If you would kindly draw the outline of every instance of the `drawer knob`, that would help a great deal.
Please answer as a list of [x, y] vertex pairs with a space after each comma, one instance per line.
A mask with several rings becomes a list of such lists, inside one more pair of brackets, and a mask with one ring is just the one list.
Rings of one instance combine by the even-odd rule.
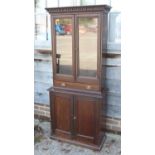
[[66, 85], [66, 83], [61, 83], [61, 86], [65, 87]]
[[91, 89], [91, 87], [92, 86], [88, 85], [87, 84], [86, 89], [90, 90], [88, 89]]

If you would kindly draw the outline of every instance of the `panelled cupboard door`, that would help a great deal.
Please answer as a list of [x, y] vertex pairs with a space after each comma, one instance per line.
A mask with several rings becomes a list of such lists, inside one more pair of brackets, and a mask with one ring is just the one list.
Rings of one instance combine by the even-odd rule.
[[76, 128], [75, 126], [76, 134], [76, 140], [81, 141], [88, 143], [96, 143], [97, 141], [96, 137], [97, 139], [99, 132], [99, 103], [97, 99], [92, 97], [88, 97], [76, 96], [75, 98], [76, 120]]
[[71, 125], [72, 119], [71, 121], [72, 117], [72, 108], [73, 104], [72, 99], [73, 97], [70, 95], [58, 93], [55, 93], [53, 97], [54, 97], [54, 102], [52, 103], [53, 105], [52, 111], [53, 113], [53, 120], [54, 118], [53, 123], [54, 121], [53, 126], [54, 134], [60, 137], [65, 138], [71, 138], [72, 124]]

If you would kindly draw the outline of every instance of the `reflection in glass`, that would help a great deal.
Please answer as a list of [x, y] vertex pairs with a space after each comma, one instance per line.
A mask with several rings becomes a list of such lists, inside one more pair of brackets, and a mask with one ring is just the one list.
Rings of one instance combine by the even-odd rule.
[[72, 21], [71, 18], [58, 18], [60, 19], [55, 19], [55, 23], [56, 39], [56, 73], [63, 74], [72, 75], [72, 23], [71, 25]]
[[98, 19], [95, 17], [79, 17], [78, 21], [79, 23], [79, 75], [81, 76], [85, 76], [96, 77], [97, 75], [97, 35], [98, 29], [97, 25], [98, 23]]

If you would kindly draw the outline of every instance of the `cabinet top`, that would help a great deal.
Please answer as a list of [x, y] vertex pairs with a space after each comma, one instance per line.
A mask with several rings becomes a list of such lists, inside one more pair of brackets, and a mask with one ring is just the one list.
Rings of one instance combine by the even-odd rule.
[[57, 13], [56, 14], [60, 13], [58, 14], [65, 13], [70, 13], [85, 12], [99, 12], [108, 13], [110, 11], [111, 7], [112, 6], [104, 5], [89, 5], [87, 6], [78, 6], [62, 7], [49, 8], [45, 8], [50, 14], [53, 13], [51, 14], [55, 13], [53, 14]]

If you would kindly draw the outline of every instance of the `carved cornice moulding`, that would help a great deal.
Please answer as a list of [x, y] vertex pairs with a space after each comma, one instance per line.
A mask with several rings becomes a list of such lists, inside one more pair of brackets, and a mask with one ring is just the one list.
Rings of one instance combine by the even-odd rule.
[[50, 14], [53, 13], [66, 13], [71, 12], [69, 13], [73, 12], [71, 13], [82, 12], [101, 12], [108, 13], [110, 11], [111, 7], [107, 5], [91, 5], [87, 6], [80, 6], [64, 7], [49, 8], [45, 8]]

